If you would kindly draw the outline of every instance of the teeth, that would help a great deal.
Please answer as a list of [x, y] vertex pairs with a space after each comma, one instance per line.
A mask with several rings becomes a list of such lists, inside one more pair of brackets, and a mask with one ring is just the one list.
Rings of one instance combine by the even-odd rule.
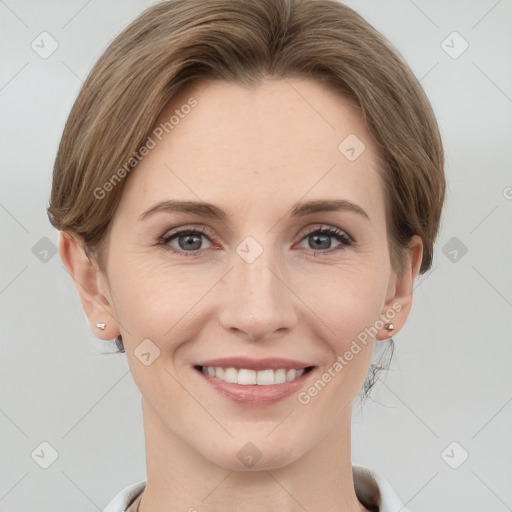
[[288, 369], [286, 373], [286, 378], [287, 382], [289, 382], [293, 380], [296, 376], [296, 370], [294, 369]]
[[227, 382], [233, 383], [237, 383], [238, 373], [236, 369], [232, 368], [228, 368], [224, 370], [224, 377], [221, 379]]
[[270, 369], [258, 371], [247, 369], [242, 369], [238, 370], [234, 368], [208, 367], [201, 367], [204, 374], [223, 380], [230, 383], [237, 383], [243, 385], [271, 385], [289, 382], [299, 377], [304, 373], [304, 369], [297, 370], [295, 369], [280, 369], [274, 370]]
[[272, 385], [275, 383], [274, 370], [269, 369], [269, 370], [258, 371], [257, 373], [255, 372], [256, 379], [256, 383], [259, 385]]
[[274, 370], [274, 380], [275, 384], [278, 384], [286, 382], [286, 370], [284, 369], [277, 369], [279, 370]]

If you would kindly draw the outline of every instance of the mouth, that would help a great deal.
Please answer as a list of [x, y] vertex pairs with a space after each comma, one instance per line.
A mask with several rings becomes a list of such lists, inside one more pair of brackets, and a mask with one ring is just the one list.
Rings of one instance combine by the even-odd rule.
[[317, 366], [305, 364], [299, 361], [277, 358], [272, 358], [257, 360], [242, 358], [224, 358], [213, 360], [205, 361], [200, 364], [193, 365], [193, 370], [205, 384], [219, 395], [242, 407], [262, 407], [272, 405], [293, 395], [300, 391], [312, 377], [315, 373]]
[[236, 384], [244, 386], [269, 386], [282, 384], [293, 381], [310, 372], [316, 367], [308, 366], [304, 368], [284, 368], [256, 370], [245, 368], [238, 369], [233, 367], [207, 366], [195, 365], [194, 368], [198, 371], [212, 378], [221, 380], [227, 383]]

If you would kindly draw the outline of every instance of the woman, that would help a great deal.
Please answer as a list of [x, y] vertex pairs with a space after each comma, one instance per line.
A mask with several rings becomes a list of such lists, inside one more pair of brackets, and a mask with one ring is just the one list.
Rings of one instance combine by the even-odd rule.
[[430, 268], [444, 197], [443, 148], [431, 105], [411, 71], [383, 36], [351, 9], [332, 0], [172, 0], [150, 7], [114, 40], [88, 76], [68, 118], [56, 159], [49, 212], [52, 224], [61, 231], [59, 254], [74, 281], [93, 333], [104, 341], [116, 338], [142, 396], [148, 479], [121, 490], [106, 508], [106, 512], [305, 510], [381, 511], [407, 510], [386, 480], [369, 468], [351, 465], [350, 426], [352, 404], [361, 388], [367, 394], [372, 384], [371, 358], [376, 343], [385, 343], [404, 326], [411, 308], [414, 278]]

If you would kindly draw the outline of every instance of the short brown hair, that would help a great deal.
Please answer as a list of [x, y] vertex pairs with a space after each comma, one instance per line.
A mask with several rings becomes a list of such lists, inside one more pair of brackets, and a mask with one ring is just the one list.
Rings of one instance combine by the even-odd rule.
[[102, 267], [101, 249], [123, 190], [123, 182], [119, 183], [102, 199], [97, 199], [95, 191], [110, 179], [146, 141], [159, 115], [169, 101], [191, 83], [201, 80], [222, 80], [244, 85], [257, 85], [262, 79], [297, 76], [320, 81], [338, 92], [358, 109], [379, 153], [379, 170], [386, 183], [386, 211], [391, 262], [396, 270], [402, 272], [404, 248], [414, 234], [421, 236], [424, 248], [420, 274], [430, 269], [445, 194], [444, 157], [440, 134], [431, 106], [417, 79], [399, 54], [384, 37], [352, 9], [334, 0], [167, 0], [148, 8], [112, 42], [95, 65], [81, 88], [65, 126], [55, 162], [48, 214], [53, 227], [78, 234]]

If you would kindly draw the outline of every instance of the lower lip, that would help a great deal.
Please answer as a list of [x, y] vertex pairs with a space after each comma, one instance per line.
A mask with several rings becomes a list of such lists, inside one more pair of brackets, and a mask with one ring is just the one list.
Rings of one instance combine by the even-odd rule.
[[194, 369], [194, 371], [200, 374], [205, 380], [215, 391], [242, 406], [251, 407], [262, 407], [274, 404], [298, 392], [305, 384], [305, 383], [315, 371], [315, 368], [297, 378], [292, 381], [284, 383], [271, 385], [242, 385], [234, 383], [229, 383], [221, 379], [204, 374], [201, 370]]

